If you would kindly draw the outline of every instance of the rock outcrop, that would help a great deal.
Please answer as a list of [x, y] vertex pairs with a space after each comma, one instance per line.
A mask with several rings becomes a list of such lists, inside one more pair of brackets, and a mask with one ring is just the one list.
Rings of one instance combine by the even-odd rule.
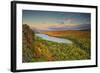
[[34, 56], [33, 54], [34, 50], [33, 47], [34, 49], [34, 43], [33, 45], [34, 39], [34, 33], [27, 24], [23, 24], [22, 27], [22, 59], [23, 57], [22, 61], [25, 62], [31, 62], [31, 61]]

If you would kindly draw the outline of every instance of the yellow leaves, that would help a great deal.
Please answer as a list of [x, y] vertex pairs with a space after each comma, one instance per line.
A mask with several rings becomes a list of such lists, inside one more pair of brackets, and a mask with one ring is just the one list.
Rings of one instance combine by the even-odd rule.
[[49, 61], [53, 60], [52, 55], [49, 50], [48, 50], [44, 44], [40, 43], [35, 47], [36, 49], [36, 53], [37, 51], [39, 55], [40, 54], [42, 56], [43, 56]]
[[43, 50], [42, 48], [42, 55], [46, 57], [48, 61], [49, 60], [52, 60], [52, 54], [49, 52], [50, 51], [44, 48]]

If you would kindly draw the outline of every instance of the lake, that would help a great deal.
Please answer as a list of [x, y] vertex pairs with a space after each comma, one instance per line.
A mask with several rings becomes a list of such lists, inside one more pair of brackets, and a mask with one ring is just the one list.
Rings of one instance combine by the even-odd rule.
[[42, 39], [54, 42], [60, 43], [64, 43], [71, 44], [73, 42], [67, 39], [55, 37], [44, 34], [36, 33], [35, 35], [42, 38]]

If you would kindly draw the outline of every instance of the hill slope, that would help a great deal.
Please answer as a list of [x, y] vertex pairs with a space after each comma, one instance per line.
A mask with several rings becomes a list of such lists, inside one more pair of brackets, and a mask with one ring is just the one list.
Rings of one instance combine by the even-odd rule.
[[22, 38], [23, 36], [22, 41], [22, 45], [23, 49], [22, 50], [22, 55], [23, 55], [22, 57], [23, 59], [22, 58], [23, 62], [30, 62], [33, 57], [34, 48], [33, 50], [34, 44], [33, 46], [34, 38], [34, 33], [33, 32], [27, 24], [23, 24], [22, 27], [23, 31], [22, 32]]

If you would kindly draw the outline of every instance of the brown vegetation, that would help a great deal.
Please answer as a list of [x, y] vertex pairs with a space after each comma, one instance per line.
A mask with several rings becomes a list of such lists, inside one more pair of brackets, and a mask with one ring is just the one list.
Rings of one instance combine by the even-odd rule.
[[27, 24], [23, 24], [22, 27], [23, 32], [22, 35], [22, 47], [23, 47], [22, 51], [23, 59], [22, 58], [23, 62], [27, 62], [31, 61], [31, 59], [35, 56], [33, 54], [34, 50], [33, 49], [34, 45], [33, 44], [34, 40], [34, 36], [32, 31]]

